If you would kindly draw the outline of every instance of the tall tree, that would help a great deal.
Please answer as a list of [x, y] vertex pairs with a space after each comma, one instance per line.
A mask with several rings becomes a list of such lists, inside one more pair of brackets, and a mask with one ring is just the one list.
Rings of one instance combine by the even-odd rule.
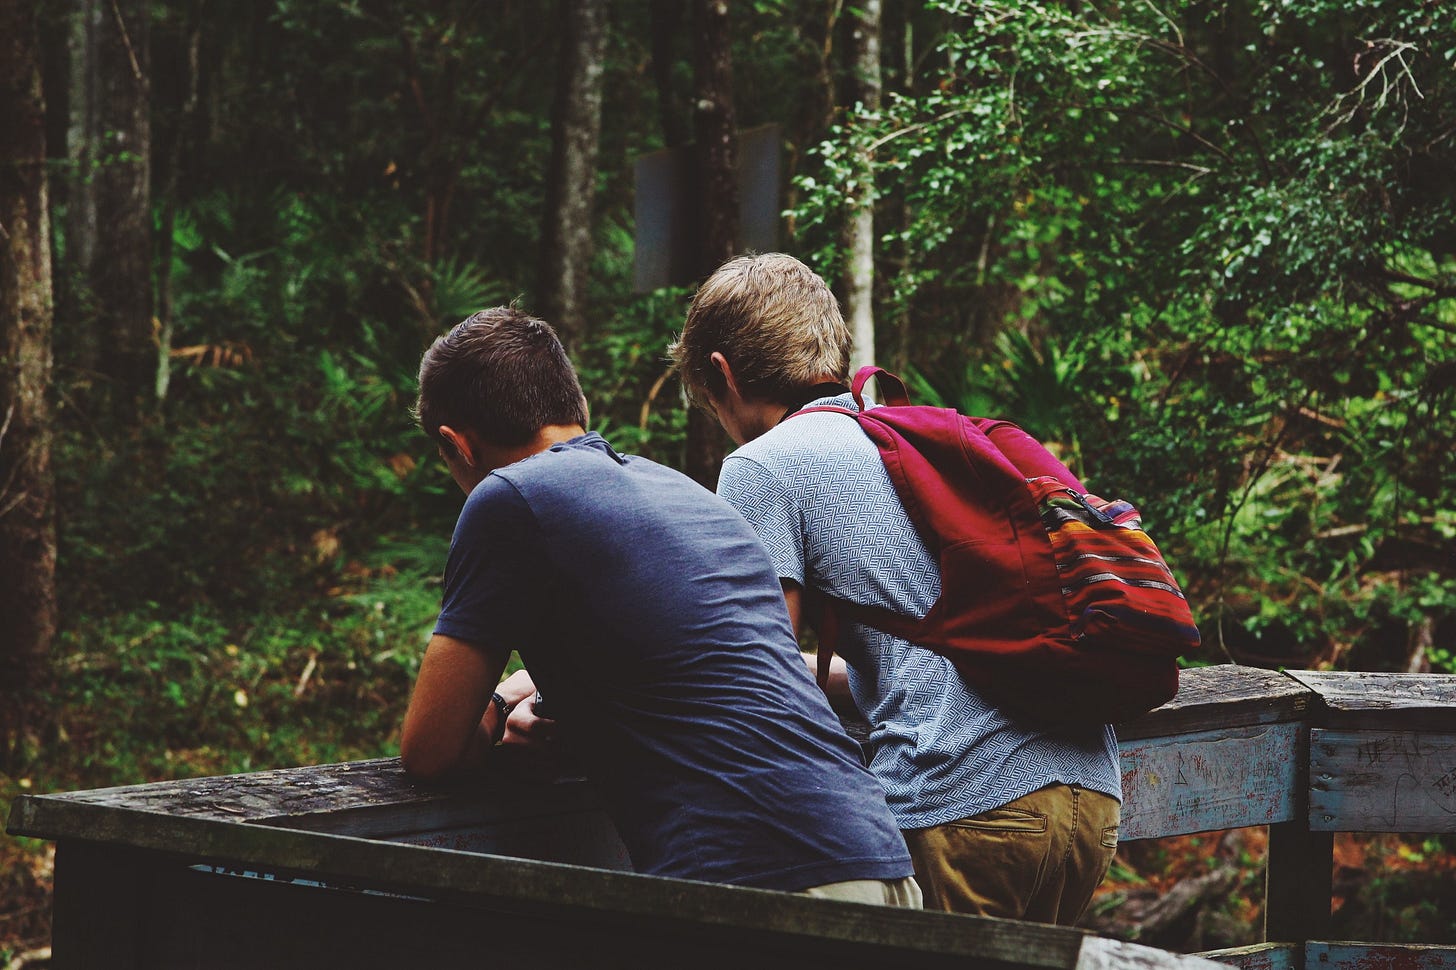
[[671, 148], [686, 144], [689, 139], [672, 82], [675, 59], [673, 55], [675, 38], [686, 11], [683, 0], [652, 0], [650, 7], [651, 67], [657, 95], [658, 114], [665, 145]]
[[[56, 265], [54, 281], [59, 318], [69, 321], [68, 333], [61, 335], [61, 353], [80, 373], [94, 373], [100, 354], [101, 343], [95, 329], [95, 303], [87, 274], [94, 261], [94, 252], [99, 236], [92, 179], [93, 149], [89, 134], [95, 127], [91, 120], [95, 29], [90, 22], [101, 10], [98, 0], [73, 0], [68, 6], [69, 42], [64, 45], [69, 73], [66, 102], [69, 117], [63, 146], [69, 163], [54, 187], [57, 200], [63, 208], [64, 220], [56, 225], [64, 241], [67, 258]], [[52, 111], [60, 106], [52, 97]]]
[[561, 0], [562, 25], [556, 97], [552, 118], [552, 155], [548, 180], [540, 284], [542, 314], [559, 327], [569, 345], [586, 333], [586, 290], [593, 251], [593, 205], [600, 137], [606, 25], [606, 0]]
[[154, 342], [151, 281], [149, 7], [147, 0], [78, 0], [73, 72], [71, 150], [75, 174], [67, 236], [68, 250], [73, 256], [82, 306], [92, 307], [94, 329], [87, 335], [82, 359], [109, 380], [114, 400], [123, 414], [133, 411], [154, 392], [158, 353]]
[[156, 261], [156, 308], [158, 348], [155, 393], [158, 403], [166, 400], [171, 377], [170, 353], [175, 330], [173, 287], [174, 232], [176, 228], [184, 157], [191, 157], [196, 153], [191, 150], [193, 129], [199, 103], [201, 46], [203, 29], [203, 0], [192, 0], [188, 13], [181, 70], [183, 79], [181, 101], [177, 111], [178, 118], [167, 149], [159, 154], [163, 167], [159, 207], [158, 257]]
[[[693, 29], [695, 166], [703, 215], [700, 233], [699, 268], [704, 277], [736, 253], [739, 226], [739, 199], [737, 185], [737, 145], [732, 90], [731, 36], [727, 0], [695, 0]], [[709, 488], [715, 487], [724, 452], [722, 434], [715, 422], [698, 408], [688, 410], [686, 473]]]
[[52, 301], [44, 103], [40, 80], [36, 9], [33, 0], [0, 0], [0, 130], [7, 134], [0, 142], [0, 741], [14, 738], [24, 709], [24, 693], [37, 676], [55, 634], [56, 620], [54, 573], [56, 554], [47, 395], [51, 366]]
[[[874, 266], [874, 218], [875, 184], [872, 149], [867, 139], [856, 139], [853, 185], [848, 195], [849, 218], [847, 227], [844, 298], [854, 346], [852, 365], [855, 369], [875, 363], [875, 333], [873, 313]], [[881, 0], [860, 0], [851, 20], [853, 70], [852, 75], [853, 98], [862, 114], [874, 118], [879, 111], [882, 89], [880, 59]]]

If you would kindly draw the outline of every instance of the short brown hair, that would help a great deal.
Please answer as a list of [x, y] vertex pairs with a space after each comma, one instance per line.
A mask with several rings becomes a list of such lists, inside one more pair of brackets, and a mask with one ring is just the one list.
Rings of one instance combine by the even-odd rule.
[[740, 392], [746, 397], [791, 403], [803, 389], [825, 380], [847, 381], [852, 340], [837, 301], [824, 280], [797, 259], [781, 253], [737, 257], [726, 262], [700, 286], [692, 302], [682, 332], [669, 350], [690, 401], [705, 407], [704, 390], [721, 397], [726, 382], [709, 358], [719, 351], [729, 360]]
[[446, 445], [438, 430], [442, 425], [475, 431], [488, 443], [503, 446], [527, 445], [543, 427], [553, 425], [587, 424], [586, 404], [576, 372], [552, 326], [509, 305], [479, 311], [434, 341], [422, 357], [418, 377], [419, 391], [414, 413], [423, 430], [439, 444]]

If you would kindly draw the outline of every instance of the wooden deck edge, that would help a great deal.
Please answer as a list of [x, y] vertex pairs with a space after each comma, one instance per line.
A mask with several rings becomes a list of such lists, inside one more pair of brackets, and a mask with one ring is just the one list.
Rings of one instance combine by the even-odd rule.
[[1138, 718], [1114, 725], [1118, 740], [1139, 740], [1154, 737], [1164, 737], [1225, 727], [1237, 727], [1305, 720], [1312, 705], [1317, 704], [1316, 693], [1284, 672], [1233, 664], [1221, 664], [1181, 670], [1178, 696], [1166, 704]]
[[1305, 953], [1303, 944], [1275, 942], [1205, 951], [1193, 954], [1226, 966], [1235, 966], [1245, 970], [1304, 970]]
[[[158, 854], [179, 866], [212, 865], [319, 882], [332, 888], [403, 894], [494, 911], [544, 913], [564, 922], [641, 921], [643, 925], [716, 928], [804, 941], [886, 947], [902, 952], [973, 958], [980, 963], [1054, 970], [1076, 970], [1087, 931], [1004, 920], [837, 902], [785, 893], [308, 832], [110, 807], [102, 819], [84, 806], [58, 802], [45, 806], [50, 830], [89, 833], [71, 836], [77, 842]], [[18, 804], [18, 829], [32, 831], [38, 826], [27, 816], [36, 799]]]

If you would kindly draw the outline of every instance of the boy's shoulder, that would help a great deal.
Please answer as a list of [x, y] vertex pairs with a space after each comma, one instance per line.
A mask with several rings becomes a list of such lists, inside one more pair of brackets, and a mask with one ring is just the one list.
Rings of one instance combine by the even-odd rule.
[[[740, 446], [728, 457], [748, 460], [775, 471], [793, 471], [853, 457], [857, 459], [875, 452], [874, 447], [851, 416], [830, 411], [810, 411], [790, 415], [759, 437]], [[840, 397], [813, 402], [809, 407], [824, 405], [840, 406], [846, 404], [853, 410], [851, 398], [847, 394]]]

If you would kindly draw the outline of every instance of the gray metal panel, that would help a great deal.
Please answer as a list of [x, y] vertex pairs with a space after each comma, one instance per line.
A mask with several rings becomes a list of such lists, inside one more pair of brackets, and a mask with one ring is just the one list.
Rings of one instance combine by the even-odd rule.
[[[702, 232], [702, 195], [694, 169], [692, 144], [641, 155], [634, 163], [634, 218], [635, 224], [634, 291], [647, 292], [661, 287], [694, 285], [704, 270], [699, 261]], [[739, 253], [777, 250], [782, 207], [781, 126], [766, 125], [738, 132]]]

